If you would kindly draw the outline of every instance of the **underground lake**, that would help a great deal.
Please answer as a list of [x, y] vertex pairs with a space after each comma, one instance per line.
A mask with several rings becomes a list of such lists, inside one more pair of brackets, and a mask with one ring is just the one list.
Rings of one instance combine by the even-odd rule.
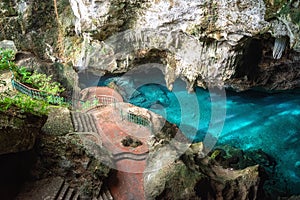
[[293, 90], [282, 92], [266, 92], [255, 90], [236, 92], [231, 90], [207, 89], [207, 90], [196, 87], [194, 93], [188, 93], [186, 87], [186, 83], [178, 78], [173, 85], [172, 91], [168, 90], [166, 86], [163, 73], [159, 70], [154, 69], [131, 72], [118, 76], [107, 76], [99, 77], [92, 75], [84, 75], [79, 79], [84, 88], [93, 85], [103, 86], [108, 85], [113, 82], [124, 89], [124, 100], [137, 106], [143, 107], [163, 116], [171, 123], [175, 123], [190, 140], [195, 142], [204, 141], [211, 136], [215, 137], [216, 141], [212, 144], [214, 148], [220, 145], [229, 145], [246, 151], [263, 151], [276, 161], [273, 167], [268, 181], [266, 181], [265, 187], [270, 188], [274, 195], [283, 195], [300, 194], [300, 113], [300, 90]]

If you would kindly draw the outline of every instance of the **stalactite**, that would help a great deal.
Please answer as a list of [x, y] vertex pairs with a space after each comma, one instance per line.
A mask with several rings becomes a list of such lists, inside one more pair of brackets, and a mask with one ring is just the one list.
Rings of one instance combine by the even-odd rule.
[[273, 54], [273, 58], [275, 59], [279, 59], [281, 58], [286, 46], [286, 44], [287, 42], [285, 37], [278, 37], [280, 38], [276, 38], [274, 43]]

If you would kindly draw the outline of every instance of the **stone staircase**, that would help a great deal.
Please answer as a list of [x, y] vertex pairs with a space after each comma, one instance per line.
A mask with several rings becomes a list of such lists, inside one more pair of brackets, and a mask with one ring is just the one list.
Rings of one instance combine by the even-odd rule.
[[[70, 187], [70, 186], [63, 178], [59, 177], [52, 177], [54, 178], [49, 178], [40, 180], [35, 182], [27, 183], [24, 186], [21, 191], [15, 199], [18, 200], [70, 200], [74, 200], [91, 199], [90, 197], [86, 197], [83, 195], [81, 195], [79, 191], [75, 189]], [[105, 188], [100, 191], [98, 196], [93, 198], [93, 200], [113, 200], [113, 198], [110, 192], [107, 188]]]
[[98, 198], [98, 200], [113, 200], [112, 194], [110, 193], [109, 189], [105, 188], [104, 189], [100, 191]]
[[98, 133], [98, 131], [97, 127], [95, 123], [95, 120], [93, 115], [87, 113], [77, 112], [71, 112], [71, 117], [75, 132], [91, 132]]

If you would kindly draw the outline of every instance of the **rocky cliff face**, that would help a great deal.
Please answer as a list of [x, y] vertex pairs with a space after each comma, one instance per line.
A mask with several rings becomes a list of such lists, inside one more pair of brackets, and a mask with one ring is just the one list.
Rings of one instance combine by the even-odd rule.
[[[205, 149], [202, 143], [196, 143], [191, 145], [183, 155], [181, 155], [179, 159], [172, 159], [177, 157], [178, 151], [176, 151], [176, 146], [168, 145], [161, 145], [158, 149], [154, 148], [150, 153], [150, 157], [148, 159], [148, 166], [147, 173], [144, 174], [145, 188], [146, 199], [226, 199], [264, 199], [265, 197], [263, 192], [264, 172], [258, 165], [249, 166], [242, 169], [238, 169], [223, 167], [214, 161], [214, 156], [204, 157]], [[164, 165], [164, 162], [168, 162], [170, 159], [174, 161]]]
[[20, 1], [1, 2], [1, 16], [0, 25], [4, 31], [0, 32], [0, 39], [10, 39], [14, 40], [19, 50], [27, 50], [33, 52], [40, 58], [66, 62], [70, 61], [81, 69], [87, 69], [98, 75], [109, 72], [114, 73], [126, 72], [140, 64], [154, 60], [165, 65], [163, 71], [166, 77], [166, 81], [170, 90], [175, 79], [180, 77], [187, 82], [187, 87], [190, 91], [195, 86], [205, 87], [214, 86], [233, 88], [237, 90], [243, 90], [255, 87], [260, 87], [270, 90], [292, 89], [299, 86], [300, 41], [299, 22], [299, 1], [293, 0], [288, 2], [284, 1], [257, 0], [253, 1], [188, 1], [176, 0], [162, 1], [158, 0], [110, 1], [63, 0], [35, 2], [31, 0]]
[[16, 153], [24, 151], [28, 151], [32, 149], [35, 143], [37, 137], [41, 131], [42, 128], [47, 119], [47, 116], [37, 116], [30, 113], [23, 113], [19, 108], [12, 107], [7, 112], [0, 111], [0, 155], [11, 153]]

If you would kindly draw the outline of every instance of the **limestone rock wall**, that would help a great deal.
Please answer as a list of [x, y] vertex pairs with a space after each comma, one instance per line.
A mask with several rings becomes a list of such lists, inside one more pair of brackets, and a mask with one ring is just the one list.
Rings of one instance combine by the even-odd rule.
[[[165, 75], [169, 89], [172, 89], [172, 82], [179, 77], [186, 81], [188, 90], [192, 90], [194, 86], [206, 87], [215, 86], [233, 88], [237, 90], [243, 90], [255, 87], [260, 87], [270, 90], [291, 89], [299, 86], [299, 16], [299, 11], [296, 11], [300, 4], [295, 1], [284, 3], [273, 2], [259, 0], [251, 1], [183, 1], [179, 0], [138, 2], [144, 6], [137, 6], [137, 1], [128, 1], [118, 5], [124, 6], [121, 10], [134, 18], [123, 18], [119, 7], [114, 7], [114, 11], [109, 9], [117, 2], [103, 2], [93, 1], [89, 3], [79, 0], [70, 0], [73, 10], [76, 17], [76, 32], [82, 34], [84, 39], [79, 58], [73, 60], [74, 65], [79, 66], [79, 70], [87, 69], [101, 75], [106, 72], [119, 73], [128, 71], [138, 65], [135, 61], [142, 58], [147, 59], [147, 54], [153, 50], [158, 50], [162, 52], [166, 52], [168, 56], [159, 56], [160, 60], [166, 67], [162, 70]], [[115, 17], [115, 24], [110, 24], [109, 17]], [[105, 24], [114, 29], [103, 28]], [[282, 77], [288, 77], [284, 80], [287, 84], [282, 81]], [[102, 12], [97, 12], [100, 6]], [[128, 9], [133, 6], [137, 9]], [[104, 38], [103, 31], [107, 34]], [[78, 13], [86, 13], [79, 16]]]
[[204, 151], [202, 142], [191, 145], [191, 146], [179, 159], [175, 159], [167, 164], [162, 164], [162, 162], [176, 157], [178, 152], [174, 149], [164, 146], [151, 152], [148, 161], [148, 168], [147, 173], [144, 174], [145, 194], [147, 199], [232, 199], [264, 199], [265, 195], [263, 191], [264, 173], [258, 165], [249, 166], [243, 169], [224, 168], [217, 163], [210, 157], [203, 157]]
[[187, 83], [187, 87], [190, 91], [196, 86], [207, 88], [213, 86], [233, 88], [237, 90], [243, 90], [255, 87], [260, 87], [269, 90], [281, 90], [299, 87], [300, 39], [299, 0], [283, 1], [257, 0], [251, 1], [227, 0], [200, 1], [186, 0], [170, 0], [166, 1], [154, 0], [114, 0], [108, 1], [88, 0], [70, 0], [42, 1], [25, 0], [15, 1], [5, 1], [0, 4], [1, 27], [0, 40], [7, 39], [14, 41], [19, 51], [29, 51], [34, 53], [37, 57], [54, 62], [70, 63], [82, 70], [87, 69], [98, 75], [102, 75], [107, 72], [112, 73], [126, 72], [140, 64], [137, 60], [149, 61], [149, 54], [155, 50], [162, 52], [156, 59], [166, 67], [163, 71], [170, 90], [173, 82], [176, 78], [183, 78]]

